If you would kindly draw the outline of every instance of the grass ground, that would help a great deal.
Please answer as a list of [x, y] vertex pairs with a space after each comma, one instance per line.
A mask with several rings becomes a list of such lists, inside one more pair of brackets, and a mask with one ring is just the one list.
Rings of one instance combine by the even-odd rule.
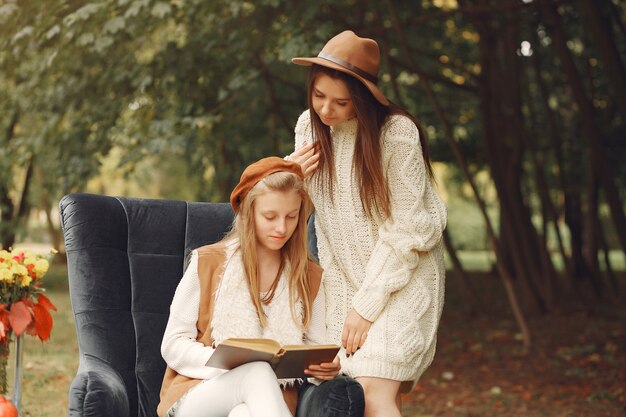
[[[490, 304], [486, 314], [475, 314], [459, 294], [454, 278], [450, 276], [446, 302], [438, 335], [438, 350], [433, 363], [425, 373], [414, 391], [403, 397], [403, 415], [410, 417], [611, 417], [626, 416], [626, 326], [626, 306], [619, 302], [601, 305], [586, 309], [575, 309], [548, 316], [528, 316], [528, 322], [533, 339], [533, 347], [527, 356], [522, 353], [517, 327], [506, 305]], [[493, 281], [480, 286], [483, 295], [492, 297], [499, 289], [484, 290], [492, 286], [494, 278], [482, 278]], [[480, 280], [475, 273], [472, 278]], [[622, 278], [622, 289], [626, 281]]]
[[[529, 355], [522, 355], [516, 327], [505, 302], [492, 302], [505, 299], [496, 280], [476, 272], [471, 276], [481, 290], [486, 311], [479, 314], [469, 305], [459, 281], [450, 275], [447, 280], [446, 301], [439, 334], [438, 350], [433, 363], [413, 392], [403, 397], [403, 414], [407, 417], [612, 417], [626, 415], [626, 327], [626, 303], [607, 304], [583, 310], [573, 309], [557, 315], [528, 317], [535, 345]], [[55, 417], [68, 415], [67, 396], [69, 386], [77, 368], [78, 351], [64, 265], [54, 265], [45, 279], [49, 297], [59, 309], [53, 316], [55, 321], [51, 339], [45, 343], [29, 336], [25, 339], [22, 417]], [[481, 257], [465, 258], [479, 267]], [[622, 288], [626, 287], [626, 281], [622, 278]]]

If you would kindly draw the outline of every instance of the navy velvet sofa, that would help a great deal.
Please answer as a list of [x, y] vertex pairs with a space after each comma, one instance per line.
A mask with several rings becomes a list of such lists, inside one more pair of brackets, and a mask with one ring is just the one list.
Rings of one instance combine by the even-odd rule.
[[[85, 417], [155, 417], [165, 364], [160, 354], [160, 346], [174, 292], [183, 272], [185, 256], [194, 248], [217, 241], [223, 237], [231, 225], [233, 214], [229, 204], [126, 198], [87, 194], [69, 194], [59, 202], [61, 222], [67, 255], [69, 287], [79, 346], [79, 367], [69, 389], [69, 415]], [[297, 417], [330, 416], [344, 416], [359, 417], [363, 415], [363, 393], [360, 385], [351, 379], [341, 377], [317, 387], [305, 385], [300, 392]]]

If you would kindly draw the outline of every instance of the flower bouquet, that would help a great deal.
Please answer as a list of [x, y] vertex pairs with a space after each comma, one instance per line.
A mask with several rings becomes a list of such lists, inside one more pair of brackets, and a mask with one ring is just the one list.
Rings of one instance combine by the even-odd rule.
[[9, 353], [9, 344], [12, 334], [19, 336], [24, 333], [39, 337], [42, 342], [49, 339], [53, 321], [50, 311], [57, 309], [43, 293], [42, 280], [49, 267], [49, 256], [34, 253], [28, 250], [0, 250], [0, 394], [7, 394], [7, 375], [6, 370]]

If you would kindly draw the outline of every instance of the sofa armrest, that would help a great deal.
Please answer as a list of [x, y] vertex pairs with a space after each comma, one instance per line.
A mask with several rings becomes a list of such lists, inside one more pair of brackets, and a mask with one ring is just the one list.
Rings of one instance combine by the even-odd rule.
[[129, 405], [129, 400], [125, 385], [120, 375], [107, 363], [91, 355], [85, 355], [82, 359], [79, 369], [71, 384], [68, 397], [69, 417], [126, 417], [130, 416]]
[[344, 376], [338, 376], [332, 380], [321, 383], [319, 386], [305, 382], [300, 389], [296, 417], [363, 417], [365, 405], [364, 394], [362, 386], [354, 379]]

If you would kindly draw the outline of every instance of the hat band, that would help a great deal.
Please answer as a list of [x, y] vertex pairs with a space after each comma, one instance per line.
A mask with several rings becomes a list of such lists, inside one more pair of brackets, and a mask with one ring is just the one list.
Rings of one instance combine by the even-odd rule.
[[378, 81], [378, 77], [371, 74], [351, 64], [346, 61], [328, 54], [321, 52], [318, 55], [318, 57], [328, 60], [345, 68], [353, 72], [371, 82], [377, 85]]

